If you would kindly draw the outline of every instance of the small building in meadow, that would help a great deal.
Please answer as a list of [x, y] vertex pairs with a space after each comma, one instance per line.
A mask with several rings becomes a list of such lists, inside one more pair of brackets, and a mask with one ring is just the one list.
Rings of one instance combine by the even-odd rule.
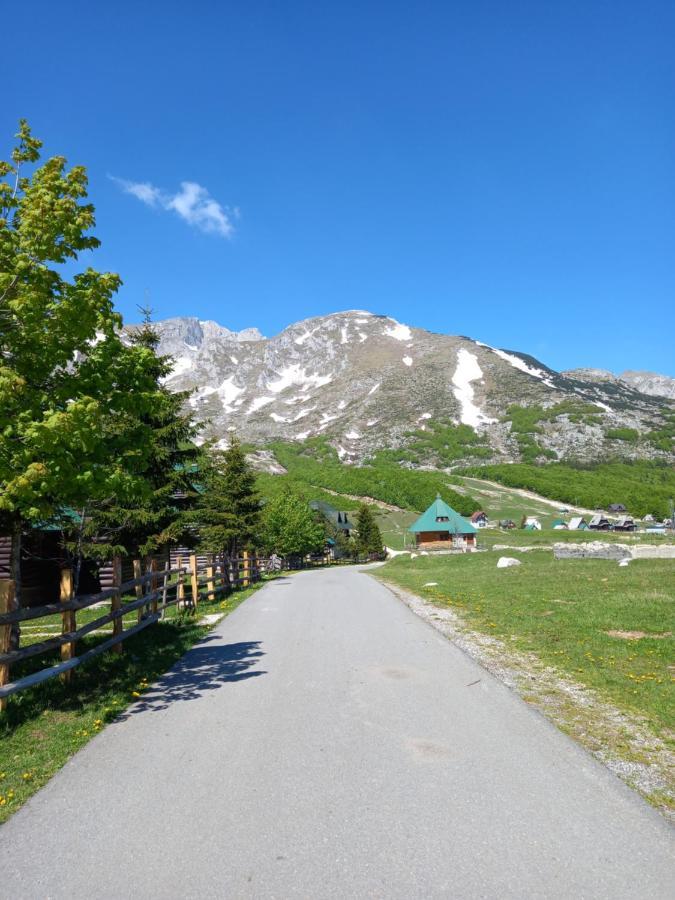
[[606, 531], [610, 531], [610, 521], [603, 515], [598, 513], [592, 517], [589, 523], [589, 530]]
[[483, 511], [475, 511], [471, 516], [470, 520], [474, 527], [479, 528], [484, 528], [488, 527], [488, 518], [487, 514]]
[[636, 530], [635, 520], [629, 516], [625, 515], [620, 517], [618, 521], [613, 525], [613, 531], [619, 531], [632, 532]]
[[458, 513], [442, 500], [438, 493], [436, 499], [409, 529], [414, 534], [416, 545], [419, 549], [434, 550], [474, 550], [476, 543], [477, 529], [472, 523]]
[[529, 531], [540, 530], [542, 529], [541, 523], [536, 516], [526, 516], [522, 526], [524, 529]]
[[552, 528], [555, 530], [568, 530], [568, 524], [564, 520], [560, 519], [555, 519], [552, 524]]
[[588, 524], [585, 519], [581, 516], [577, 516], [571, 518], [568, 526], [569, 530], [588, 530]]

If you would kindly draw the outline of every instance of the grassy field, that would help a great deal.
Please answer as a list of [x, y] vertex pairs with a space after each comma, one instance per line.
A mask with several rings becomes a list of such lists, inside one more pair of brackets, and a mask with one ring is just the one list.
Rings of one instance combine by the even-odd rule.
[[607, 543], [620, 543], [630, 545], [641, 544], [658, 545], [675, 543], [675, 536], [642, 533], [599, 532], [590, 530], [582, 531], [559, 531], [550, 529], [543, 529], [539, 531], [527, 531], [520, 529], [503, 530], [488, 528], [479, 530], [477, 538], [478, 546], [482, 548], [492, 549], [495, 545], [504, 545], [516, 547], [535, 547], [539, 546], [550, 548], [553, 543], [582, 543], [592, 541], [599, 541]]
[[[261, 585], [257, 585], [211, 603], [200, 601], [198, 616], [179, 614], [173, 608], [167, 618], [124, 642], [124, 654], [105, 653], [75, 671], [69, 686], [55, 679], [10, 697], [6, 711], [0, 714], [0, 823], [5, 820], [60, 769], [68, 759], [106, 725], [139, 700], [151, 682], [163, 674], [198, 640], [210, 630], [209, 626], [198, 623], [201, 616], [215, 613], [228, 614]], [[58, 654], [44, 654], [39, 662], [28, 660], [33, 669], [58, 662]], [[77, 646], [82, 652], [105, 638], [105, 634], [85, 637]], [[33, 642], [24, 628], [22, 643]], [[17, 677], [23, 673], [17, 665], [11, 672]], [[78, 622], [85, 622], [84, 611], [78, 614]], [[135, 622], [136, 612], [130, 615]]]
[[373, 511], [385, 545], [393, 549], [403, 549], [406, 533], [411, 524], [419, 517], [417, 513], [404, 510], [396, 511], [392, 511], [380, 509], [373, 509]]
[[[511, 648], [534, 652], [541, 660], [597, 692], [619, 708], [643, 717], [658, 736], [672, 742], [675, 725], [675, 675], [672, 632], [675, 619], [675, 560], [633, 561], [628, 567], [620, 567], [614, 562], [598, 560], [554, 560], [550, 553], [523, 554], [520, 567], [496, 569], [496, 553], [484, 553], [453, 556], [397, 557], [378, 571], [381, 577], [457, 611], [474, 630], [502, 638]], [[437, 586], [424, 588], [427, 582], [437, 582]]]

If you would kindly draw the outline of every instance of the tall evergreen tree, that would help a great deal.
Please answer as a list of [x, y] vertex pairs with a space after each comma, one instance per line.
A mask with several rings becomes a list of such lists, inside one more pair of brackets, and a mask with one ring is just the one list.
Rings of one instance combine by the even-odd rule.
[[157, 354], [159, 338], [151, 323], [151, 310], [142, 308], [143, 322], [130, 336], [131, 347], [143, 357], [146, 370], [152, 377], [153, 383], [147, 401], [139, 408], [139, 420], [146, 428], [148, 444], [142, 475], [147, 487], [142, 495], [127, 502], [113, 496], [88, 511], [80, 533], [72, 538], [70, 547], [88, 556], [102, 558], [116, 553], [143, 556], [167, 544], [190, 543], [186, 512], [193, 506], [198, 494], [195, 485], [198, 475], [199, 449], [193, 442], [197, 429], [189, 413], [183, 411], [189, 392], [170, 392], [163, 383], [173, 367], [172, 358]]
[[259, 539], [260, 511], [260, 499], [256, 489], [255, 475], [236, 436], [231, 436], [228, 448], [223, 452], [214, 453], [204, 459], [204, 467], [199, 477], [203, 488], [196, 500], [194, 511], [189, 517], [198, 532], [198, 546], [205, 551], [223, 555], [232, 559], [236, 558], [242, 550], [254, 547]]
[[368, 554], [371, 553], [380, 553], [383, 547], [383, 543], [380, 531], [370, 509], [366, 504], [362, 504], [359, 508], [357, 515], [357, 545], [360, 552]]

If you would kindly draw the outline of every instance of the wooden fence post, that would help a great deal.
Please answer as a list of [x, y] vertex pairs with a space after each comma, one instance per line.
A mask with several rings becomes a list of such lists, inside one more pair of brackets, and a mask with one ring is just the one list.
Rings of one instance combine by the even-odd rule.
[[[122, 584], [122, 560], [120, 556], [113, 557], [113, 586], [118, 587]], [[118, 611], [121, 606], [121, 594], [118, 590], [111, 598], [111, 613]], [[120, 616], [113, 619], [113, 636], [115, 637], [120, 635], [123, 629], [122, 617]], [[121, 642], [116, 644], [112, 648], [113, 652], [118, 653], [123, 653], [123, 646]]]
[[150, 589], [154, 599], [151, 602], [151, 610], [152, 614], [157, 614], [158, 603], [156, 593], [158, 590], [157, 564], [157, 560], [154, 556], [150, 561], [150, 571], [152, 575], [150, 583]]
[[169, 583], [169, 575], [168, 573], [171, 568], [170, 560], [165, 562], [162, 584], [162, 592], [161, 617], [164, 618], [167, 604]]
[[212, 603], [215, 599], [215, 595], [214, 568], [212, 564], [206, 568], [207, 584], [206, 582], [207, 590], [207, 601]]
[[190, 565], [191, 587], [193, 607], [196, 609], [199, 602], [199, 588], [197, 574], [197, 556], [193, 553], [190, 557]]
[[249, 560], [249, 556], [248, 551], [244, 550], [243, 552], [242, 567], [243, 572], [242, 587], [245, 588], [249, 586], [250, 582]]
[[[0, 614], [5, 614], [13, 611], [15, 594], [14, 586], [14, 582], [10, 580], [0, 581]], [[0, 625], [0, 653], [7, 653], [10, 649], [11, 635], [12, 625]], [[2, 663], [0, 666], [0, 686], [6, 685], [9, 681], [9, 676], [10, 668], [9, 663]], [[0, 711], [5, 710], [7, 703], [7, 698], [0, 698]]]
[[[67, 603], [73, 599], [73, 574], [71, 569], [64, 569], [61, 571], [60, 584], [60, 603]], [[73, 610], [64, 610], [62, 613], [62, 634], [76, 630], [76, 612]], [[70, 660], [76, 655], [75, 650], [75, 642], [69, 642], [61, 645], [61, 657], [62, 661]], [[67, 670], [60, 675], [61, 681], [65, 683], [69, 683], [72, 675], [72, 670]]]
[[[140, 579], [142, 576], [142, 567], [141, 560], [134, 559], [133, 562], [133, 575], [134, 579]], [[143, 595], [143, 584], [135, 584], [135, 594], [137, 599], [141, 599]], [[145, 607], [139, 606], [137, 609], [137, 621], [142, 622]]]
[[177, 603], [176, 604], [178, 610], [185, 606], [185, 595], [184, 574], [182, 570], [182, 556], [177, 556], [177, 568], [180, 570], [177, 576], [176, 599]]

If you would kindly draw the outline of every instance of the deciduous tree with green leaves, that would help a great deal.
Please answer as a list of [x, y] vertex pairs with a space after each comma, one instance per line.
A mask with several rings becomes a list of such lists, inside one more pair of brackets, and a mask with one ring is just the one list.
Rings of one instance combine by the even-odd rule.
[[326, 539], [326, 533], [323, 525], [315, 516], [304, 497], [287, 488], [283, 492], [268, 503], [264, 510], [263, 521], [263, 536], [264, 546], [271, 552], [275, 552], [282, 556], [301, 556], [322, 550]]
[[68, 169], [65, 158], [56, 156], [39, 165], [41, 141], [34, 138], [27, 123], [22, 120], [10, 161], [0, 161], [0, 526], [13, 534], [13, 576], [21, 602], [20, 559], [22, 534], [35, 523], [50, 519], [66, 506], [79, 510], [101, 499], [140, 497], [150, 492], [143, 473], [148, 464], [148, 437], [151, 427], [143, 420], [154, 404], [154, 363], [144, 348], [125, 345], [120, 338], [121, 319], [113, 310], [113, 297], [121, 282], [118, 275], [88, 268], [69, 277], [70, 265], [84, 251], [95, 249], [100, 243], [90, 232], [94, 224], [94, 207], [87, 201], [87, 177], [83, 166]]

